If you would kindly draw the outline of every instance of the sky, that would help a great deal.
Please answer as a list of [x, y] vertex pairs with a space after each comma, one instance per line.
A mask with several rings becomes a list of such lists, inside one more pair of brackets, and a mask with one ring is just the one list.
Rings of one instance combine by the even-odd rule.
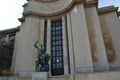
[[[18, 18], [21, 18], [22, 16], [23, 9], [22, 5], [28, 1], [26, 0], [1, 0], [0, 9], [0, 30], [2, 30], [16, 27], [20, 25], [20, 21], [19, 23]], [[99, 0], [99, 7], [103, 7], [112, 5], [116, 5], [114, 6], [116, 7], [120, 6], [120, 0]], [[120, 12], [120, 9], [119, 10]]]

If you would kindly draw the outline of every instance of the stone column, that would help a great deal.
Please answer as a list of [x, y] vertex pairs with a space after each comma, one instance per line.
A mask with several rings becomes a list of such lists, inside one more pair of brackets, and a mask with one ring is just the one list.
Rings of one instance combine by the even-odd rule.
[[20, 34], [20, 43], [17, 45], [19, 45], [19, 49], [18, 47], [19, 51], [17, 53], [19, 54], [20, 60], [19, 75], [24, 77], [25, 76], [31, 76], [33, 71], [35, 70], [33, 62], [34, 64], [35, 62], [35, 58], [32, 57], [35, 55], [34, 53], [36, 49], [35, 49], [34, 45], [37, 40], [37, 35], [38, 37], [39, 31], [40, 22], [39, 18], [28, 16], [30, 17], [26, 17], [24, 25], [24, 28], [23, 28], [21, 33], [23, 34]]
[[73, 38], [72, 33], [72, 29], [71, 25], [72, 27], [71, 22], [71, 18], [69, 12], [67, 15], [67, 29], [68, 39], [68, 43], [69, 55], [70, 69], [70, 74], [74, 74], [75, 65], [74, 62], [74, 57], [73, 44]]
[[73, 46], [74, 54], [75, 64], [74, 62], [75, 66], [75, 69], [76, 73], [87, 72], [93, 72], [93, 65], [91, 56], [91, 52], [89, 40], [87, 26], [85, 15], [83, 4], [79, 4], [81, 5], [76, 5], [75, 7], [71, 12], [70, 17], [71, 15], [71, 21], [72, 33], [73, 37], [72, 35], [73, 42]]
[[39, 28], [40, 32], [39, 30], [40, 33], [38, 35], [38, 39], [39, 37], [38, 41], [42, 44], [44, 44], [44, 28], [45, 20], [44, 19], [40, 19], [40, 30]]
[[[46, 46], [47, 44], [46, 48], [46, 52], [49, 53], [50, 53], [51, 56], [51, 20], [49, 18], [47, 21], [47, 39]], [[51, 59], [49, 62], [49, 72], [51, 76]]]
[[64, 74], [69, 74], [68, 60], [68, 51], [67, 40], [66, 29], [66, 25], [65, 16], [63, 16], [62, 19], [62, 28], [63, 42], [63, 54], [64, 68]]
[[97, 7], [89, 7], [91, 8], [86, 8], [86, 16], [88, 24], [88, 27], [93, 27], [94, 36], [95, 40], [94, 39], [96, 46], [96, 53], [95, 54], [96, 60], [94, 64], [95, 68], [95, 70], [101, 70], [99, 71], [104, 70], [102, 71], [107, 70], [109, 70], [109, 67], [107, 59], [105, 47], [104, 43], [101, 29], [99, 20], [98, 15], [96, 8]]
[[22, 52], [21, 54], [22, 49], [21, 45], [22, 47], [24, 43], [21, 41], [23, 41], [23, 37], [24, 33], [23, 34], [24, 28], [24, 23], [25, 22], [21, 23], [20, 31], [16, 33], [15, 38], [14, 50], [13, 55], [12, 64], [11, 71], [12, 69], [12, 74], [19, 74], [20, 69], [22, 64], [21, 63], [22, 59], [21, 61]]
[[[103, 28], [107, 28], [108, 29], [108, 33], [107, 31], [109, 37], [106, 38], [109, 38], [110, 36], [111, 40], [111, 44], [112, 46], [110, 47], [114, 47], [110, 50], [113, 50], [110, 52], [116, 52], [108, 55], [111, 55], [113, 56], [111, 60], [113, 60], [112, 64], [110, 61], [109, 66], [111, 70], [114, 69], [112, 70], [117, 69], [118, 69], [120, 65], [119, 63], [120, 61], [120, 35], [119, 37], [120, 29], [120, 17], [119, 19], [117, 13], [116, 15], [116, 10], [112, 12], [111, 12], [108, 14], [99, 15], [99, 20], [100, 18], [101, 25]], [[111, 56], [107, 56], [109, 57]]]
[[18, 67], [17, 69], [18, 65], [19, 67], [18, 62], [19, 61], [18, 54], [15, 52], [19, 51], [17, 50], [18, 46], [19, 41], [18, 43], [19, 40], [19, 36], [20, 32], [17, 32], [15, 36], [14, 48], [12, 60], [11, 71], [12, 74], [17, 74]]
[[9, 42], [9, 35], [6, 35], [6, 40], [5, 40], [8, 44]]

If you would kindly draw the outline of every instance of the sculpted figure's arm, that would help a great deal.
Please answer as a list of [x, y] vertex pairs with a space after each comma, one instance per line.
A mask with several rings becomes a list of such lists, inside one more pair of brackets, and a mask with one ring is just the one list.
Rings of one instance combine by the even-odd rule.
[[37, 44], [38, 44], [38, 41], [36, 41], [36, 43], [34, 45], [35, 48], [39, 49], [39, 48]]

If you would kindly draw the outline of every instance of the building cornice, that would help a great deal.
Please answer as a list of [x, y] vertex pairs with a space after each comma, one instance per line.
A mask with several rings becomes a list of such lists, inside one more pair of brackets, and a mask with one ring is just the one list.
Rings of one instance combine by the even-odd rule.
[[25, 7], [29, 4], [27, 3], [26, 3], [22, 6]]
[[11, 33], [15, 33], [20, 30], [20, 29], [19, 25], [17, 28], [14, 28], [3, 30], [0, 31], [0, 35], [11, 34]]
[[100, 8], [98, 10], [99, 15], [105, 14], [111, 12], [117, 12], [118, 11], [118, 7], [110, 6], [106, 7]]
[[18, 18], [18, 19], [20, 22], [24, 22], [25, 21], [25, 17], [23, 16], [22, 18]]
[[85, 7], [90, 7], [94, 6], [98, 7], [98, 0], [94, 0], [92, 1], [87, 2], [83, 5], [85, 5]]
[[[57, 13], [47, 14], [39, 13], [31, 11], [24, 12], [23, 15], [25, 17], [20, 18], [19, 19], [20, 22], [22, 22], [26, 19], [24, 18], [28, 16], [33, 16], [42, 17], [46, 18], [44, 17], [51, 17], [55, 16], [53, 17], [62, 15], [66, 14], [73, 9], [75, 5], [80, 4], [84, 4], [85, 7], [90, 7], [94, 5], [95, 6], [99, 5], [98, 4], [98, 0], [91, 1], [87, 2], [84, 0], [73, 0], [70, 5], [63, 10], [56, 12]], [[28, 4], [23, 5], [25, 6]]]
[[120, 11], [116, 13], [118, 14], [116, 15], [120, 16]]

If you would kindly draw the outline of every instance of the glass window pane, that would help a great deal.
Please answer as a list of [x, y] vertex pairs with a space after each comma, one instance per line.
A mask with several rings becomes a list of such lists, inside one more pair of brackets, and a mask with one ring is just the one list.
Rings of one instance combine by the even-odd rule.
[[52, 41], [52, 45], [55, 45], [55, 43], [56, 42]]
[[54, 61], [52, 62], [56, 62], [56, 60], [54, 56], [52, 60]]
[[61, 62], [59, 66], [62, 67], [62, 63]]
[[53, 68], [55, 68], [56, 67], [54, 62], [53, 64]]
[[55, 56], [55, 51], [53, 51], [52, 54], [52, 56]]
[[59, 57], [59, 61], [62, 62], [63, 58], [61, 57]]
[[52, 35], [55, 35], [55, 31], [54, 32], [53, 30]]
[[55, 40], [55, 36], [52, 36], [52, 40]]

